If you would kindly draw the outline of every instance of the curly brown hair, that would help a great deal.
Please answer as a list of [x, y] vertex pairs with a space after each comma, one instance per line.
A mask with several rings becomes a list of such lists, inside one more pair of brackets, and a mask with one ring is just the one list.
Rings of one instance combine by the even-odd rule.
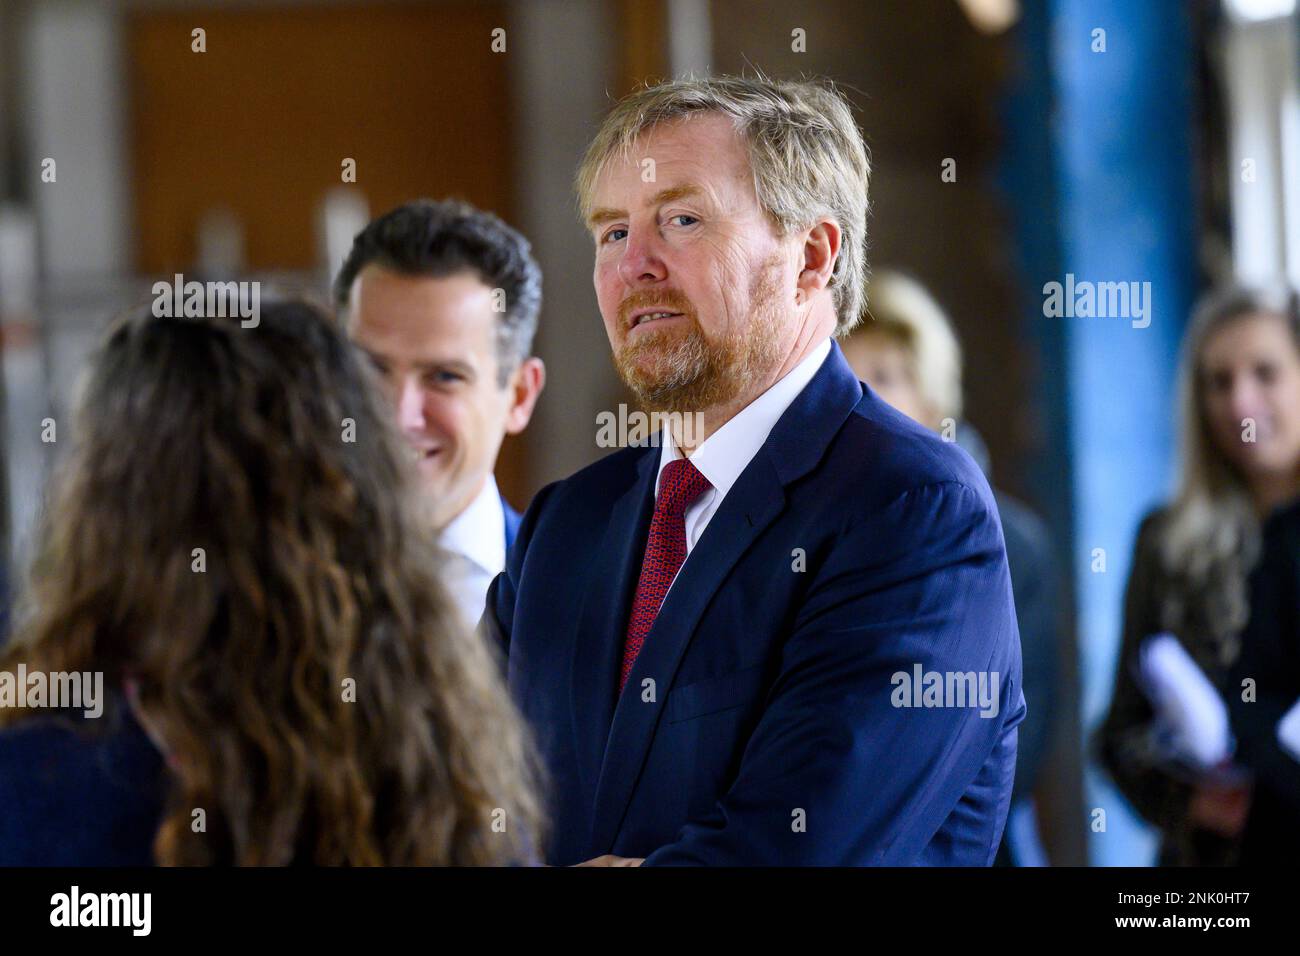
[[[159, 318], [144, 310], [115, 322], [91, 364], [78, 411], [74, 447], [56, 474], [32, 568], [26, 613], [0, 663], [52, 671], [103, 671], [109, 687], [138, 686], [140, 710], [170, 752], [168, 798], [153, 849], [161, 864], [503, 864], [537, 859], [542, 832], [539, 765], [525, 726], [508, 698], [495, 655], [478, 636], [462, 628], [437, 576], [442, 556], [420, 520], [405, 457], [367, 368], [325, 313], [305, 300], [264, 303], [255, 329], [224, 318]], [[205, 808], [207, 832], [192, 832], [194, 809]], [[0, 725], [23, 719], [23, 710], [4, 709]]]

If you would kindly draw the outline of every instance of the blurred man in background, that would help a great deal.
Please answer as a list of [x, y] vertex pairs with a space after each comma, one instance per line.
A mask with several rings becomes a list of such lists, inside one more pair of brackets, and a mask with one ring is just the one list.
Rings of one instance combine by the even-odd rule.
[[[867, 297], [869, 315], [842, 344], [845, 356], [856, 373], [889, 404], [965, 449], [992, 480], [989, 453], [979, 433], [962, 419], [962, 353], [953, 329], [938, 303], [919, 283], [901, 274], [880, 271], [869, 282]], [[1022, 645], [1025, 695], [1030, 709], [1021, 726], [1012, 812], [1028, 809], [1050, 738], [1058, 677], [1059, 633], [1057, 575], [1046, 524], [1025, 505], [995, 488], [994, 493], [1002, 524]], [[1014, 816], [998, 856], [999, 863], [1046, 862], [1033, 829], [1014, 826]]]
[[524, 431], [545, 382], [543, 361], [531, 354], [541, 303], [541, 272], [524, 237], [495, 216], [461, 202], [420, 200], [403, 205], [372, 222], [358, 236], [334, 284], [335, 301], [351, 339], [366, 353], [384, 379], [403, 434], [417, 460], [432, 524], [452, 559], [446, 581], [468, 624], [479, 621], [490, 581], [503, 567], [521, 519], [500, 494], [493, 473], [504, 436]]

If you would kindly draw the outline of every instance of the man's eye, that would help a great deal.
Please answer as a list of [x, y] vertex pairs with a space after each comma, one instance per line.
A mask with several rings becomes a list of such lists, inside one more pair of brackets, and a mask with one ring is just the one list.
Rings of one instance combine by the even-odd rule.
[[692, 225], [699, 222], [698, 218], [687, 214], [679, 214], [670, 218], [670, 222], [678, 220], [690, 220], [679, 224], [686, 226]]
[[456, 383], [464, 380], [464, 376], [459, 373], [450, 371], [440, 371], [431, 373], [430, 378], [435, 384], [443, 385]]
[[602, 243], [606, 243], [621, 238], [626, 234], [627, 230], [621, 228], [611, 229], [602, 236]]

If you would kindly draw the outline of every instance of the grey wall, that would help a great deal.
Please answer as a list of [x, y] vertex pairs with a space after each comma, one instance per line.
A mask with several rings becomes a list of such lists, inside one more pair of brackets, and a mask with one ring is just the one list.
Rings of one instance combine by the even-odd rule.
[[603, 454], [595, 445], [597, 411], [616, 408], [622, 396], [592, 286], [593, 246], [578, 220], [572, 184], [576, 168], [601, 116], [613, 102], [604, 94], [611, 71], [611, 39], [614, 34], [610, 5], [599, 0], [556, 0], [544, 4], [522, 0], [513, 5], [509, 34], [514, 68], [516, 115], [518, 226], [531, 240], [544, 273], [544, 302], [536, 350], [548, 366], [548, 383], [526, 437], [532, 486], [538, 487], [569, 474]]

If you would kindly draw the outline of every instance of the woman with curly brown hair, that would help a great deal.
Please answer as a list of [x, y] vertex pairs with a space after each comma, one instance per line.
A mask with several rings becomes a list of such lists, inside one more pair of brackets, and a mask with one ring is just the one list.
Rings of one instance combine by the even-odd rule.
[[109, 698], [102, 716], [0, 706], [0, 864], [502, 864], [533, 860], [541, 819], [533, 752], [488, 648], [461, 628], [437, 576], [441, 557], [414, 514], [406, 461], [366, 369], [328, 317], [304, 302], [264, 303], [258, 326], [244, 329], [236, 319], [157, 318], [146, 311], [115, 324], [91, 365], [70, 455], [55, 479], [16, 639], [0, 653], [0, 672], [51, 675], [100, 672]]

